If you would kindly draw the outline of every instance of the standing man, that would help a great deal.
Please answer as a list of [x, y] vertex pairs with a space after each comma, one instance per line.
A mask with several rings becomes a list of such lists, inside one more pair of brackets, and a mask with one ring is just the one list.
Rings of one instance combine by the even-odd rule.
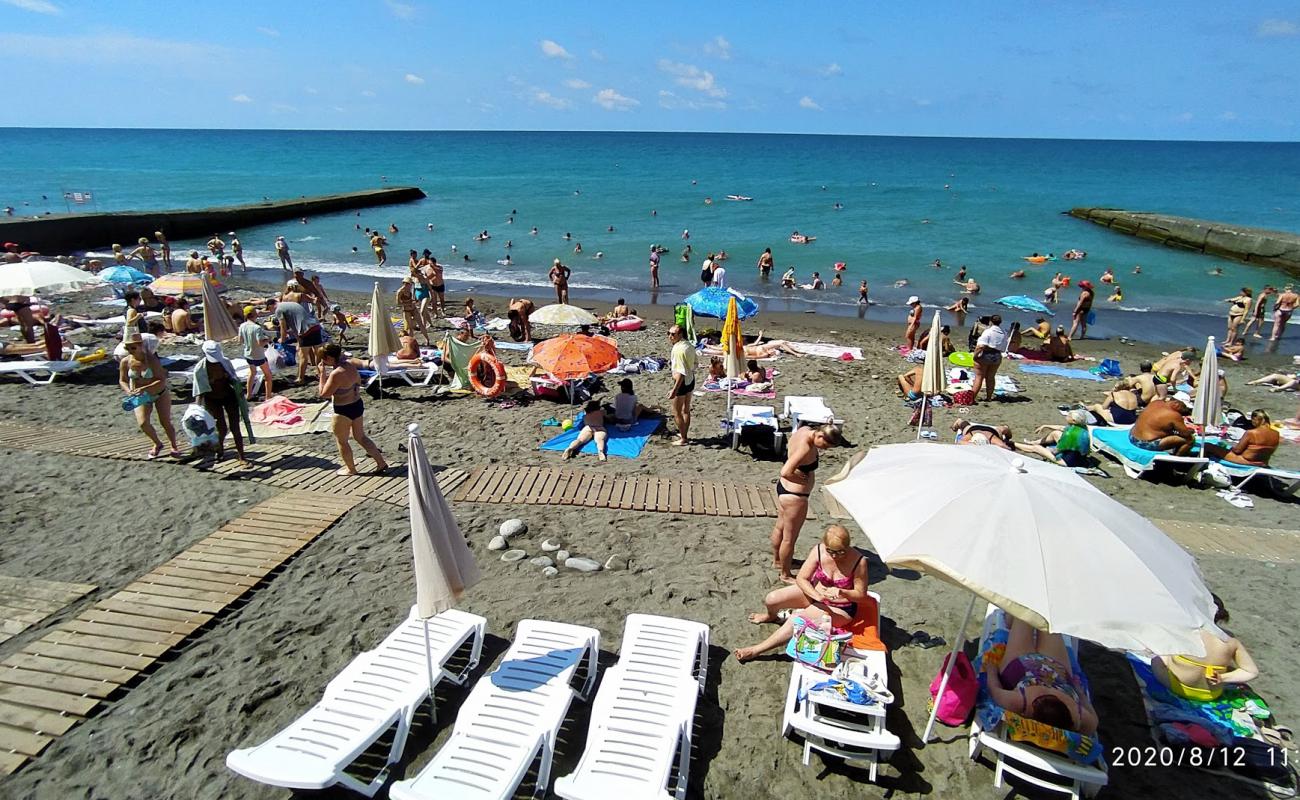
[[204, 266], [197, 250], [191, 250], [185, 264], [186, 273], [197, 274], [204, 272]]
[[307, 365], [317, 363], [316, 351], [323, 341], [322, 331], [319, 322], [309, 309], [300, 301], [301, 295], [294, 293], [286, 293], [284, 300], [268, 302], [268, 307], [272, 312], [272, 318], [279, 324], [281, 343], [296, 339], [298, 345], [297, 364], [297, 380], [299, 384], [303, 383]]
[[265, 352], [266, 347], [270, 340], [269, 334], [257, 321], [257, 309], [250, 305], [243, 309], [244, 321], [238, 329], [244, 357], [250, 367], [246, 387], [246, 399], [252, 401], [254, 393], [254, 378], [258, 370], [262, 372], [264, 380], [265, 400], [269, 402], [273, 396], [273, 378]]
[[168, 272], [172, 271], [171, 254], [170, 244], [166, 237], [162, 231], [154, 231], [155, 240], [160, 244], [163, 264], [165, 268]]
[[920, 324], [923, 309], [918, 296], [914, 295], [909, 297], [907, 302], [909, 309], [906, 326], [905, 337], [905, 343], [909, 349], [914, 348]]
[[679, 430], [679, 439], [672, 444], [682, 446], [689, 444], [688, 436], [691, 420], [691, 403], [695, 384], [696, 352], [692, 344], [686, 341], [682, 327], [674, 324], [667, 332], [671, 343], [670, 364], [673, 382], [669, 395], [673, 414]]
[[1286, 327], [1295, 309], [1300, 303], [1300, 296], [1294, 290], [1292, 284], [1287, 284], [1276, 300], [1274, 314], [1274, 324], [1271, 336], [1271, 341], [1278, 341]]
[[429, 264], [425, 267], [430, 283], [430, 289], [433, 294], [435, 313], [439, 316], [445, 316], [445, 285], [443, 268], [437, 261], [436, 257], [430, 255]]
[[649, 258], [650, 268], [651, 288], [655, 289], [659, 288], [659, 274], [660, 254], [657, 246], [652, 246]]
[[1080, 338], [1086, 338], [1088, 319], [1090, 315], [1095, 294], [1093, 284], [1087, 280], [1079, 281], [1080, 295], [1073, 312], [1072, 325], [1069, 334], [1069, 339], [1075, 339], [1075, 330], [1081, 328]]
[[289, 247], [284, 236], [277, 236], [275, 243], [275, 248], [283, 269], [287, 271], [293, 271], [293, 266]]
[[557, 303], [567, 304], [569, 297], [568, 281], [571, 275], [571, 270], [566, 266], [561, 263], [560, 259], [556, 258], [550, 271], [549, 276], [556, 292]]
[[247, 272], [247, 268], [243, 253], [243, 247], [237, 235], [232, 234], [232, 239], [230, 243], [234, 257], [240, 265], [242, 272]]
[[1262, 338], [1262, 332], [1267, 314], [1267, 307], [1271, 296], [1277, 294], [1277, 290], [1270, 285], [1266, 285], [1255, 300], [1251, 317], [1247, 322], [1241, 334], [1242, 339], [1251, 332], [1251, 327], [1255, 326], [1254, 338]]

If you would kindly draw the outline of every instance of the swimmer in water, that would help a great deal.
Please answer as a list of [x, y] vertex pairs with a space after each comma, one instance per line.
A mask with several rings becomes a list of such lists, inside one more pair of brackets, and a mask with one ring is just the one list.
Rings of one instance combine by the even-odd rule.
[[604, 255], [602, 251], [597, 251], [593, 257], [595, 259], [602, 259]]
[[581, 254], [583, 251], [582, 244], [580, 242], [576, 243], [573, 253], [577, 254]]
[[615, 231], [615, 227], [613, 225], [609, 225], [607, 229], [608, 232], [613, 232]]
[[895, 288], [903, 288], [909, 285], [909, 281], [906, 279], [900, 279], [893, 284]]
[[1135, 266], [1133, 270], [1133, 274], [1141, 274], [1142, 270], [1140, 265], [1135, 265]]
[[1114, 274], [1112, 268], [1108, 267], [1099, 278], [1100, 282], [1109, 284], [1114, 283]]
[[1222, 267], [1216, 266], [1214, 269], [1210, 270], [1208, 274], [1216, 276], [1223, 276], [1223, 271]]
[[433, 231], [434, 227], [432, 223], [427, 223], [427, 227], [426, 225], [428, 231]]
[[941, 260], [936, 258], [932, 264], [932, 268], [938, 269], [942, 268]]
[[530, 235], [534, 235], [534, 236], [538, 235], [538, 228], [535, 226], [533, 226], [530, 232]]
[[512, 240], [508, 240], [505, 245], [506, 248], [509, 249], [513, 247], [513, 243]]
[[570, 241], [572, 240], [572, 236], [571, 232], [566, 232], [563, 238], [564, 238], [565, 241]]
[[688, 229], [684, 229], [681, 235], [681, 240], [690, 240], [690, 233]]
[[1017, 270], [1010, 273], [1009, 277], [1013, 279], [1022, 279], [1026, 276], [1026, 272], [1023, 270]]
[[1117, 284], [1115, 284], [1111, 295], [1107, 298], [1108, 302], [1114, 302], [1118, 303], [1123, 301], [1123, 294], [1121, 286]]
[[452, 253], [456, 253], [458, 250], [458, 248], [456, 244], [452, 244], [450, 249]]

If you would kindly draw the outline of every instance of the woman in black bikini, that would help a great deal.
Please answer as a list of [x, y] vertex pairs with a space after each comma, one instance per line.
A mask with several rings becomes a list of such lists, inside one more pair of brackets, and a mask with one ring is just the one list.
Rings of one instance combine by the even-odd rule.
[[364, 407], [361, 395], [361, 379], [356, 367], [351, 359], [344, 358], [339, 344], [331, 343], [321, 348], [319, 392], [321, 398], [333, 399], [333, 432], [344, 467], [339, 469], [336, 474], [343, 476], [357, 474], [349, 439], [355, 439], [375, 462], [377, 474], [386, 471], [388, 466], [379, 448], [367, 435], [364, 428]]
[[816, 427], [800, 427], [788, 438], [787, 459], [781, 470], [776, 486], [779, 515], [770, 536], [773, 555], [773, 566], [778, 568], [780, 579], [786, 583], [795, 583], [795, 577], [791, 571], [793, 550], [801, 529], [807, 517], [809, 498], [815, 482], [815, 472], [819, 463], [819, 451], [840, 444], [841, 434], [834, 425], [826, 424]]

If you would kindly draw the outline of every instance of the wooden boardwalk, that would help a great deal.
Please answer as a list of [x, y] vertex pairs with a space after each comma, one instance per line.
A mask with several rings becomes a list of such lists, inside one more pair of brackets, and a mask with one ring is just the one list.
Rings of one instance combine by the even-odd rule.
[[13, 772], [82, 720], [102, 703], [265, 579], [273, 571], [313, 541], [364, 498], [359, 495], [286, 492], [256, 506], [165, 563], [0, 661], [0, 776]]
[[94, 590], [95, 585], [51, 581], [33, 578], [20, 578], [0, 575], [0, 642], [8, 640]]
[[[200, 459], [178, 462], [164, 457], [152, 463], [186, 465], [232, 480], [246, 480], [286, 489], [359, 496], [403, 507], [407, 505], [407, 481], [405, 464], [393, 465], [384, 475], [335, 476], [338, 463], [331, 458], [300, 447], [271, 443], [260, 443], [246, 447], [247, 456], [255, 463], [242, 470], [232, 457], [221, 463]], [[0, 446], [115, 460], [147, 461], [141, 436], [138, 432], [107, 434], [42, 427], [5, 422], [0, 424]], [[445, 469], [438, 473], [439, 486], [445, 495], [450, 495], [469, 475], [464, 469]]]
[[1152, 520], [1155, 524], [1181, 545], [1194, 553], [1205, 553], [1237, 558], [1284, 563], [1300, 563], [1300, 531], [1268, 529], [1174, 520]]

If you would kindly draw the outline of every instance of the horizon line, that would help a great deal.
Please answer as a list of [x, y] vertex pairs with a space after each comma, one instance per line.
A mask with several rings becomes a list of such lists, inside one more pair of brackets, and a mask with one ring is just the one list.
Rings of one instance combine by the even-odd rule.
[[507, 133], [530, 134], [635, 134], [745, 136], [788, 136], [915, 139], [965, 139], [969, 140], [1111, 142], [1245, 144], [1300, 144], [1300, 140], [1272, 139], [1207, 139], [1185, 138], [1159, 139], [1151, 138], [975, 135], [934, 134], [852, 133], [835, 133], [780, 131], [619, 130], [582, 129], [443, 128], [439, 129], [409, 128], [374, 129], [370, 128], [184, 127], [103, 126], [0, 125], [0, 130], [42, 130], [93, 131], [116, 130], [174, 132], [272, 132], [295, 133]]

